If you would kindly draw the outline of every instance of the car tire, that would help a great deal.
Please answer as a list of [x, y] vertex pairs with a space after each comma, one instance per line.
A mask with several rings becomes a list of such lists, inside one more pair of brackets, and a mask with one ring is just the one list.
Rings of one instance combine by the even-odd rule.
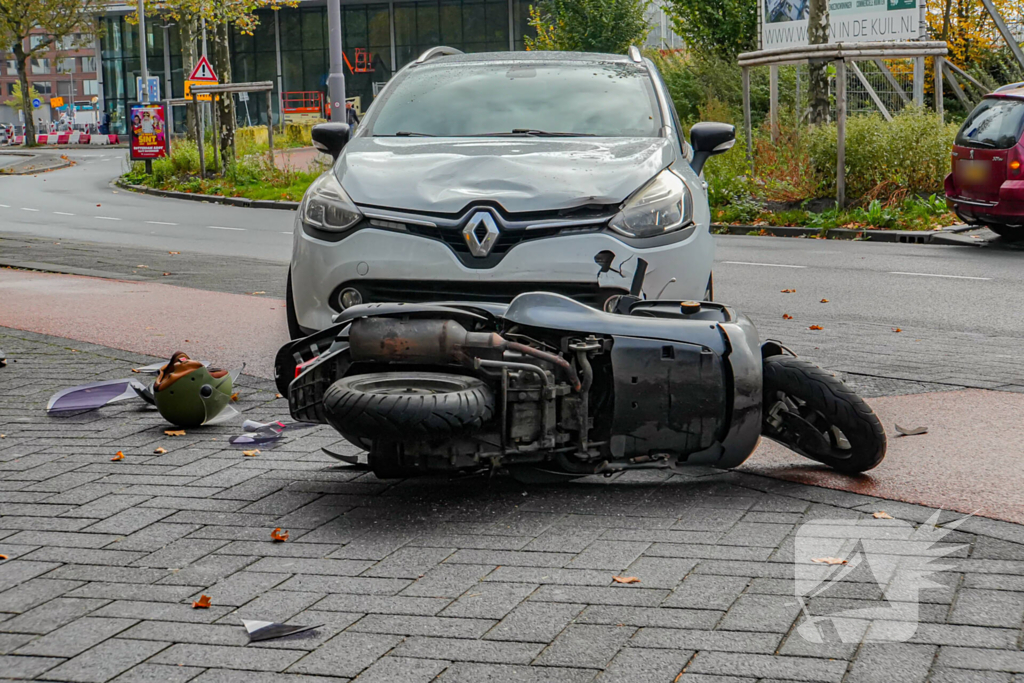
[[286, 286], [286, 314], [289, 336], [292, 341], [307, 336], [301, 327], [298, 322], [294, 301], [291, 272], [289, 268]]
[[1024, 227], [1014, 227], [996, 224], [987, 224], [987, 228], [1001, 237], [1005, 240], [1015, 242], [1024, 240]]
[[384, 440], [394, 442], [417, 439], [444, 438], [479, 428], [494, 416], [494, 397], [489, 387], [477, 378], [451, 374], [418, 372], [388, 372], [349, 376], [335, 382], [326, 390], [323, 401], [327, 421], [348, 439]]
[[[802, 455], [845, 473], [859, 473], [876, 467], [884, 458], [886, 451], [886, 436], [880, 421], [865, 401], [839, 379], [810, 362], [790, 356], [777, 355], [765, 358], [763, 362], [763, 434]], [[780, 401], [798, 407], [800, 417], [814, 427], [828, 444], [825, 449], [808, 447], [806, 441], [794, 437], [793, 433], [773, 427], [769, 420], [772, 408]]]

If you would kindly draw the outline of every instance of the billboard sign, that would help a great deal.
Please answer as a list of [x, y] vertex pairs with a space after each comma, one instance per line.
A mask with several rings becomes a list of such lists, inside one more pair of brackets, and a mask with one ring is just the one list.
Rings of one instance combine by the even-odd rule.
[[[920, 38], [920, 13], [918, 4], [925, 0], [829, 0], [830, 43], [840, 43], [905, 40], [914, 40]], [[809, 44], [807, 32], [810, 0], [759, 0], [762, 17], [761, 26], [762, 49], [805, 46]]]
[[149, 160], [163, 158], [169, 155], [169, 133], [166, 126], [167, 118], [167, 109], [165, 103], [161, 102], [151, 103], [131, 103], [129, 107], [130, 139], [130, 159], [135, 160]]

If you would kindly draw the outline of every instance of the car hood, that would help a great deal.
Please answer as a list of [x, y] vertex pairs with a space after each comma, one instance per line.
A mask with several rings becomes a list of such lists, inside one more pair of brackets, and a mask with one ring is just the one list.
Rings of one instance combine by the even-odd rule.
[[356, 204], [420, 212], [459, 213], [469, 202], [495, 201], [510, 213], [565, 209], [591, 204], [618, 204], [673, 161], [674, 156], [668, 138], [604, 138], [436, 139], [380, 137], [357, 137], [346, 147], [335, 168], [338, 179]]

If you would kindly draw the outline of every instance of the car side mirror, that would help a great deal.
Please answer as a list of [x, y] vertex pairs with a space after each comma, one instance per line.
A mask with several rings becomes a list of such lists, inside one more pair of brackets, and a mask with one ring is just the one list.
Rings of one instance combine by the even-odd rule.
[[336, 160], [349, 140], [351, 130], [348, 123], [330, 122], [314, 125], [311, 131], [313, 146], [320, 151], [331, 155]]
[[690, 132], [691, 144], [695, 153], [690, 163], [694, 172], [699, 175], [708, 157], [728, 151], [735, 143], [735, 125], [716, 122], [700, 122], [693, 125]]

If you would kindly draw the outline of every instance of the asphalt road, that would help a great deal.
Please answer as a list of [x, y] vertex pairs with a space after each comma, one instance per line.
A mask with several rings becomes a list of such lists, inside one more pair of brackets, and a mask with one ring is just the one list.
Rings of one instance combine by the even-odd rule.
[[247, 209], [153, 197], [120, 190], [112, 185], [112, 180], [127, 169], [126, 148], [100, 148], [84, 150], [46, 150], [46, 154], [65, 154], [76, 163], [73, 167], [37, 175], [0, 177], [0, 224], [3, 232], [113, 244], [126, 244], [160, 250], [186, 250], [225, 256], [242, 256], [284, 261], [289, 257], [292, 213], [287, 211]]
[[[717, 238], [716, 299], [730, 303], [753, 318], [764, 337], [775, 337], [833, 370], [954, 385], [1024, 390], [1024, 362], [1020, 353], [1024, 324], [1022, 252], [996, 239], [983, 248], [737, 236]], [[191, 287], [239, 293], [258, 291], [277, 297], [283, 296], [284, 263], [289, 257], [291, 212], [249, 209], [157, 198], [114, 189], [109, 183], [124, 167], [124, 150], [102, 149], [68, 152], [77, 166], [37, 176], [0, 177], [0, 233], [23, 236], [23, 244], [0, 242], [0, 257], [26, 245], [18, 259], [96, 267], [92, 262], [106, 260], [104, 269]], [[91, 248], [78, 240], [109, 245]], [[183, 252], [172, 257], [160, 249]]]

